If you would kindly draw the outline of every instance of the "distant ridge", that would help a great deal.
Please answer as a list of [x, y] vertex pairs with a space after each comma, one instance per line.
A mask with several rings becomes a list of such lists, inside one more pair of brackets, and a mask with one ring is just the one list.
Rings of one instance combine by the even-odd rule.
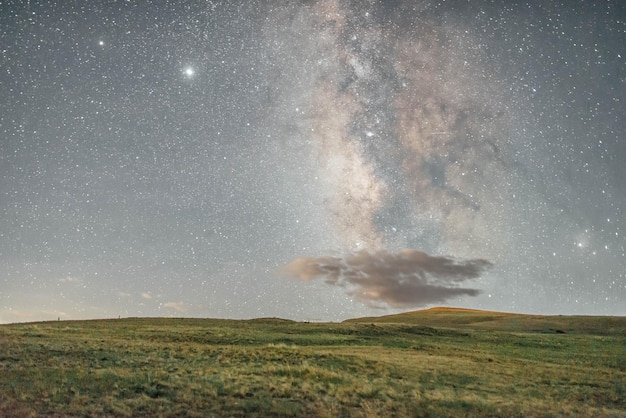
[[343, 321], [349, 323], [400, 323], [433, 327], [454, 328], [461, 328], [518, 332], [551, 333], [588, 333], [600, 335], [617, 334], [626, 336], [626, 317], [608, 316], [570, 316], [554, 315], [550, 316], [489, 311], [451, 307], [436, 307], [428, 309], [412, 311], [396, 314], [373, 317], [356, 318]]
[[245, 321], [251, 323], [294, 323], [295, 321], [289, 319], [285, 319], [276, 317], [263, 317], [259, 318], [255, 318], [244, 320]]
[[[450, 307], [433, 307], [428, 309], [412, 311], [406, 313], [419, 312], [472, 312], [493, 313], [504, 314], [504, 312], [492, 311], [473, 309], [466, 308]], [[511, 313], [511, 314], [524, 315], [522, 314]]]

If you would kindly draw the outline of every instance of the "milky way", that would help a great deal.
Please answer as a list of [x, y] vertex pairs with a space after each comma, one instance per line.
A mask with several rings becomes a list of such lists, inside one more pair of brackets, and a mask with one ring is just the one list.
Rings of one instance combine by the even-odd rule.
[[[483, 62], [478, 53], [465, 51], [476, 47], [471, 38], [453, 39], [449, 32], [454, 30], [454, 25], [435, 27], [429, 24], [415, 25], [426, 12], [425, 7], [354, 3], [340, 7], [338, 1], [320, 3], [316, 10], [324, 46], [331, 53], [321, 58], [333, 64], [321, 70], [313, 92], [311, 136], [319, 149], [323, 174], [336, 188], [329, 202], [346, 247], [417, 246], [441, 250], [435, 240], [466, 242], [476, 240], [483, 246], [488, 246], [488, 238], [479, 231], [486, 218], [491, 219], [488, 235], [493, 236], [499, 232], [503, 213], [493, 206], [501, 207], [508, 199], [506, 165], [497, 155], [506, 134], [499, 121], [506, 117], [506, 111], [497, 107], [493, 98], [501, 81], [494, 75], [470, 62]], [[437, 235], [430, 233], [429, 226], [438, 229]]]
[[[441, 304], [532, 313], [626, 314], [625, 203], [626, 10], [620, 1], [520, 4], [495, 7], [486, 1], [281, 1], [192, 1], [91, 2], [87, 5], [41, 2], [4, 2], [0, 8], [0, 322], [47, 319], [169, 315], [243, 318], [265, 316], [330, 320]], [[440, 274], [423, 268], [434, 264], [471, 267], [468, 275]]]
[[[443, 246], [432, 244], [434, 240], [445, 242], [451, 251], [468, 253], [457, 243], [474, 243], [478, 248], [474, 252], [489, 253], [489, 240], [500, 232], [504, 214], [501, 208], [507, 202], [506, 166], [497, 156], [505, 131], [499, 122], [507, 116], [505, 112], [494, 107], [493, 96], [498, 92], [490, 83], [500, 83], [495, 75], [488, 77], [483, 69], [472, 68], [468, 62], [478, 54], [464, 52], [472, 44], [466, 38], [463, 43], [452, 39], [448, 33], [453, 27], [415, 27], [415, 20], [406, 18], [407, 12], [417, 17], [425, 12], [423, 8], [389, 7], [374, 3], [341, 4], [337, 1], [318, 2], [311, 10], [310, 24], [319, 34], [309, 58], [314, 67], [311, 85], [312, 96], [303, 113], [312, 120], [307, 124], [319, 163], [320, 176], [329, 183], [325, 205], [332, 215], [333, 227], [347, 249], [377, 250], [381, 248], [404, 246], [428, 247], [440, 252]], [[430, 224], [440, 230], [435, 235], [423, 226]], [[416, 296], [415, 304], [429, 302], [428, 298]], [[437, 77], [447, 82], [436, 83]]]

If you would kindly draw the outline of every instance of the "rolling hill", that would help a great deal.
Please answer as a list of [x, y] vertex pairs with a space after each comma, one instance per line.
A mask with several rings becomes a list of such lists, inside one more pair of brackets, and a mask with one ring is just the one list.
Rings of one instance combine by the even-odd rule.
[[460, 329], [479, 329], [495, 331], [539, 333], [581, 333], [597, 335], [626, 335], [626, 317], [608, 316], [548, 316], [498, 312], [458, 308], [439, 307], [428, 309], [375, 317], [368, 317], [349, 319], [345, 323], [407, 324]]

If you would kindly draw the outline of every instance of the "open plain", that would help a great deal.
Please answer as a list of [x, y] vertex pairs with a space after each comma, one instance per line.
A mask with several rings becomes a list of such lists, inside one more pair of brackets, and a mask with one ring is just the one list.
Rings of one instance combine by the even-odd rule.
[[350, 320], [339, 323], [305, 323], [273, 318], [246, 320], [144, 318], [11, 324], [0, 326], [0, 416], [198, 416], [319, 416], [323, 417], [434, 416], [585, 416], [626, 417], [626, 317], [537, 316], [443, 308], [394, 315]]

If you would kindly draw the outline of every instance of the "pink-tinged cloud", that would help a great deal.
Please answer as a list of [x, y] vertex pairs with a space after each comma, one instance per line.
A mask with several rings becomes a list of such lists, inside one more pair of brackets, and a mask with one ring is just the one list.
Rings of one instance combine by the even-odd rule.
[[165, 302], [167, 303], [163, 303], [162, 307], [175, 310], [177, 312], [184, 312], [188, 310], [188, 309], [183, 302]]
[[321, 278], [328, 284], [348, 288], [347, 293], [368, 305], [378, 307], [382, 304], [395, 308], [404, 308], [443, 302], [457, 296], [476, 296], [481, 292], [476, 289], [459, 287], [462, 282], [480, 277], [493, 264], [484, 259], [459, 260], [451, 257], [433, 256], [414, 250], [404, 250], [398, 253], [383, 251], [368, 252], [363, 250], [349, 254], [343, 257], [303, 257], [295, 259], [283, 268], [283, 274], [305, 281]]

